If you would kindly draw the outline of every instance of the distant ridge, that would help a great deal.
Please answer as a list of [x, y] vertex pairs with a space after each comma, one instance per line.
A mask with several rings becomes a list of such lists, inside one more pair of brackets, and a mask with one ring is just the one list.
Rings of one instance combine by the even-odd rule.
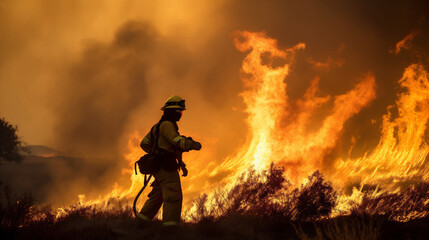
[[20, 153], [23, 155], [29, 156], [48, 157], [54, 157], [61, 156], [61, 153], [58, 151], [49, 147], [42, 145], [28, 145], [27, 148], [30, 152], [29, 153], [25, 152]]

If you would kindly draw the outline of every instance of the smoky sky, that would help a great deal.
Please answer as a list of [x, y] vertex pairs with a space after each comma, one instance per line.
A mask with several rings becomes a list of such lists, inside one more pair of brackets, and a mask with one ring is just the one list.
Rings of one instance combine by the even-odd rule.
[[[130, 20], [126, 22], [117, 29], [113, 41], [106, 43], [95, 41], [88, 42], [78, 61], [72, 64], [65, 73], [63, 83], [54, 98], [59, 100], [57, 116], [56, 147], [68, 155], [89, 156], [112, 158], [120, 157], [121, 150], [118, 146], [131, 121], [130, 117], [140, 108], [146, 104], [153, 108], [159, 109], [169, 95], [161, 96], [162, 101], [148, 102], [149, 95], [153, 95], [148, 88], [155, 88], [176, 89], [181, 93], [185, 88], [192, 94], [202, 91], [204, 100], [210, 103], [212, 109], [217, 111], [190, 121], [198, 121], [202, 125], [210, 118], [215, 117], [212, 121], [222, 117], [222, 108], [230, 108], [225, 94], [232, 95], [228, 87], [232, 85], [239, 85], [239, 81], [235, 83], [228, 82], [231, 78], [233, 70], [229, 64], [225, 64], [228, 60], [228, 55], [216, 53], [221, 46], [205, 49], [200, 52], [200, 56], [192, 56], [177, 43], [177, 39], [161, 37], [152, 26], [146, 22]], [[137, 124], [159, 118], [160, 114], [158, 110], [158, 114], [148, 114], [140, 115], [137, 119]], [[231, 66], [239, 68], [239, 60]], [[190, 106], [200, 104], [191, 102]], [[200, 75], [195, 76], [194, 71]]]
[[[18, 3], [3, 1], [0, 6], [0, 115], [19, 127], [19, 133], [28, 144], [48, 145], [72, 156], [87, 157], [78, 166], [85, 168], [87, 161], [104, 162], [113, 169], [127, 164], [121, 161], [129, 134], [136, 130], [144, 135], [159, 118], [163, 102], [172, 94], [179, 94], [187, 100], [188, 109], [179, 125], [181, 133], [190, 134], [202, 141], [204, 150], [213, 154], [208, 158], [187, 164], [200, 169], [211, 162], [220, 163], [226, 156], [230, 155], [246, 140], [245, 107], [239, 94], [244, 88], [240, 79], [240, 66], [245, 54], [235, 50], [231, 34], [236, 30], [263, 31], [270, 37], [278, 40], [280, 48], [289, 48], [300, 42], [306, 43], [306, 49], [298, 52], [287, 79], [287, 93], [291, 102], [301, 97], [315, 77], [320, 77], [320, 96], [347, 93], [367, 71], [374, 74], [377, 87], [375, 100], [345, 123], [344, 131], [338, 144], [331, 154], [332, 158], [347, 152], [352, 135], [358, 140], [352, 153], [358, 156], [378, 143], [382, 115], [386, 113], [386, 106], [393, 104], [400, 89], [397, 83], [405, 67], [414, 62], [422, 62], [427, 68], [429, 43], [428, 22], [429, 4], [425, 1], [275, 1], [242, 0], [230, 1], [165, 1], [147, 2], [131, 0], [122, 2], [96, 1], [54, 1], [41, 0], [34, 3], [23, 1]], [[419, 30], [419, 34], [411, 42], [411, 48], [396, 55], [390, 51], [398, 41], [414, 30]], [[70, 188], [95, 174], [100, 175], [100, 179], [115, 182], [95, 169], [78, 180], [68, 179]], [[316, 114], [321, 120], [329, 111], [329, 105]], [[56, 174], [45, 189], [55, 185], [61, 174]], [[323, 63], [325, 67], [316, 67], [316, 62]]]
[[100, 43], [95, 41], [88, 44], [83, 53], [81, 59], [70, 68], [68, 78], [58, 96], [60, 103], [58, 107], [59, 118], [57, 127], [59, 147], [71, 153], [84, 154], [89, 154], [97, 156], [116, 155], [116, 148], [118, 141], [124, 130], [124, 126], [130, 113], [143, 102], [147, 99], [146, 72], [152, 54], [151, 50], [157, 45], [153, 31], [148, 25], [144, 23], [131, 21], [124, 24], [117, 30], [114, 39], [111, 43]]

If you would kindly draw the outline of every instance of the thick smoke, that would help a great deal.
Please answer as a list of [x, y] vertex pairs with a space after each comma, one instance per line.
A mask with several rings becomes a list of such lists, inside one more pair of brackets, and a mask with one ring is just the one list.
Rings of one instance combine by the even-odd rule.
[[72, 66], [64, 85], [59, 89], [58, 96], [59, 103], [57, 134], [59, 148], [69, 153], [90, 156], [117, 157], [117, 149], [118, 143], [124, 131], [129, 115], [147, 99], [147, 73], [153, 54], [153, 49], [156, 45], [155, 34], [148, 25], [140, 22], [127, 22], [116, 33], [113, 41], [110, 43], [90, 42], [84, 51], [80, 60]]

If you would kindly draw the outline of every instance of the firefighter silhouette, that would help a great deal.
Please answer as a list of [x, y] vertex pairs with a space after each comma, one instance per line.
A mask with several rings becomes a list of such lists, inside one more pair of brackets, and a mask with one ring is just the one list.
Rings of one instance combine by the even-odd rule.
[[148, 194], [148, 198], [141, 210], [137, 215], [137, 219], [142, 222], [146, 223], [150, 222], [157, 213], [163, 203], [163, 211], [162, 218], [164, 226], [177, 226], [180, 222], [180, 218], [183, 198], [179, 173], [178, 171], [182, 170], [183, 174], [182, 176], [186, 177], [188, 173], [185, 163], [182, 160], [182, 152], [201, 149], [201, 144], [189, 137], [179, 135], [177, 122], [181, 119], [182, 114], [185, 109], [185, 100], [175, 94], [167, 100], [161, 109], [164, 113], [160, 120], [143, 139], [140, 145], [143, 150], [148, 153], [154, 151], [160, 153], [160, 159], [161, 169], [153, 173], [155, 180], [152, 185], [152, 191]]

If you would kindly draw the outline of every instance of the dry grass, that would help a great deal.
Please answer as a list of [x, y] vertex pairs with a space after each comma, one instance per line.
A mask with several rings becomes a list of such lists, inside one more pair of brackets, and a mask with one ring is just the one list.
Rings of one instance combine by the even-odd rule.
[[383, 219], [369, 218], [345, 217], [335, 218], [336, 219], [325, 220], [320, 222], [314, 223], [314, 234], [308, 234], [308, 231], [303, 229], [300, 224], [295, 224], [294, 227], [297, 235], [299, 239], [306, 240], [317, 240], [321, 239], [340, 240], [374, 240], [379, 239], [381, 227], [383, 222]]
[[390, 220], [401, 221], [408, 221], [412, 219], [416, 219], [425, 217], [429, 215], [429, 183], [423, 182], [396, 193], [384, 193], [374, 196], [374, 193], [370, 191], [365, 193], [361, 204], [354, 206], [352, 214], [360, 216], [367, 216], [382, 215]]

